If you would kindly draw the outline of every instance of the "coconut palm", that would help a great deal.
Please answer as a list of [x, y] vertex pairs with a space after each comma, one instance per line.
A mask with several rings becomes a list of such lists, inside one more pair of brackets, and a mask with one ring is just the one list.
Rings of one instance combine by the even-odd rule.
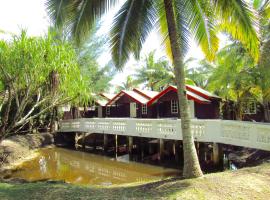
[[[209, 59], [213, 58], [218, 48], [218, 39], [215, 28], [218, 25], [219, 30], [227, 31], [235, 38], [243, 42], [255, 58], [258, 58], [258, 41], [256, 32], [253, 25], [255, 19], [249, 5], [242, 0], [158, 0], [125, 0], [119, 11], [114, 18], [114, 22], [111, 29], [111, 53], [116, 66], [122, 68], [128, 60], [131, 54], [139, 59], [142, 46], [150, 32], [157, 26], [163, 38], [169, 54], [172, 60], [178, 93], [180, 108], [181, 125], [183, 137], [184, 159], [184, 163], [183, 176], [189, 178], [202, 176], [191, 132], [191, 128], [186, 93], [184, 67], [183, 60], [189, 46], [189, 42], [190, 36], [193, 36]], [[70, 32], [78, 42], [82, 42], [87, 36], [88, 32], [94, 21], [110, 10], [119, 1], [115, 0], [47, 0], [47, 6], [51, 17], [58, 26], [64, 25]]]
[[270, 4], [269, 0], [253, 0], [253, 4], [254, 8], [258, 11], [259, 17], [259, 24], [261, 36], [260, 39], [261, 48], [260, 46], [261, 55], [260, 58], [258, 62], [258, 68], [257, 68], [260, 73], [260, 78], [259, 85], [263, 93], [262, 100], [264, 108], [264, 119], [266, 122], [270, 122], [270, 78], [269, 80], [270, 72], [270, 60], [269, 56], [270, 50], [270, 29], [269, 31], [270, 23], [269, 19], [270, 17]]
[[243, 48], [241, 44], [235, 42], [229, 45], [228, 45], [223, 48], [217, 53], [212, 72], [208, 80], [208, 89], [215, 92], [224, 99], [229, 100], [233, 100], [235, 103], [235, 107], [234, 112], [237, 120], [242, 120], [244, 115], [245, 104], [251, 100], [261, 101], [261, 91], [257, 83], [259, 74], [257, 69], [254, 67], [255, 65], [254, 61], [247, 52]]
[[143, 66], [139, 69], [138, 70], [136, 74], [134, 74], [135, 80], [138, 84], [144, 84], [144, 87], [151, 90], [159, 91], [161, 88], [170, 84], [174, 84], [174, 78], [173, 69], [170, 65], [168, 59], [167, 61], [164, 57], [157, 59], [155, 57], [155, 51], [151, 51], [148, 55], [146, 55], [144, 59]]
[[130, 74], [129, 76], [127, 76], [125, 81], [120, 84], [122, 85], [118, 85], [116, 88], [115, 93], [117, 93], [121, 91], [122, 90], [132, 90], [132, 89], [137, 87], [137, 83], [136, 82]]

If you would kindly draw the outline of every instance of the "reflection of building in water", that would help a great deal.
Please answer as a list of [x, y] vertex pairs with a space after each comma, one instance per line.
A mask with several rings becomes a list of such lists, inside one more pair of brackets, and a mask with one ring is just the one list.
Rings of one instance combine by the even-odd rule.
[[[69, 165], [70, 169], [69, 170], [77, 173], [76, 178], [75, 176], [73, 181], [78, 182], [78, 177], [84, 177], [84, 181], [91, 183], [95, 182], [95, 183], [99, 182], [99, 184], [110, 183], [122, 183], [135, 182], [148, 181], [163, 177], [167, 175], [176, 174], [175, 170], [165, 169], [158, 167], [151, 166], [134, 163], [125, 163], [114, 161], [97, 156], [90, 155], [86, 156], [84, 155], [80, 156], [71, 154], [67, 154], [62, 152], [60, 157], [58, 156], [61, 165]], [[62, 172], [57, 172], [60, 174]]]
[[70, 183], [93, 185], [107, 185], [128, 183], [160, 179], [165, 176], [178, 174], [178, 170], [166, 169], [159, 167], [151, 166], [143, 164], [118, 162], [104, 157], [81, 152], [76, 152], [58, 148], [53, 149], [44, 149], [40, 150], [40, 156], [34, 161], [27, 161], [23, 166], [23, 170], [19, 170], [16, 172], [14, 177], [21, 178], [32, 181], [45, 179], [58, 180], [63, 180]]
[[47, 170], [47, 164], [46, 160], [44, 156], [41, 156], [39, 160], [39, 163], [40, 171], [42, 174], [46, 174]]

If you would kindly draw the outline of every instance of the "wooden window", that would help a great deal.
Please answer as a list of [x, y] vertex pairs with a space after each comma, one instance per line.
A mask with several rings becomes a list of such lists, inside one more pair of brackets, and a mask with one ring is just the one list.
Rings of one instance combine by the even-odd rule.
[[256, 114], [257, 112], [256, 102], [251, 100], [251, 101], [244, 102], [243, 105], [243, 113], [246, 114]]
[[174, 114], [178, 113], [178, 102], [175, 100], [171, 100], [171, 113]]
[[110, 115], [110, 107], [106, 107], [106, 115]]
[[146, 104], [142, 104], [142, 114], [145, 115], [147, 114], [147, 105]]

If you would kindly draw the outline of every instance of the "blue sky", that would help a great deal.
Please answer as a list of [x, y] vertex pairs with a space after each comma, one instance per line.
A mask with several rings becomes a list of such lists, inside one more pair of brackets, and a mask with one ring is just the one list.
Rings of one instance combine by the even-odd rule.
[[[19, 33], [22, 28], [27, 29], [28, 35], [42, 35], [46, 34], [50, 21], [47, 15], [45, 8], [45, 0], [0, 0], [0, 29], [5, 31], [15, 33], [15, 34]], [[158, 57], [164, 56], [164, 52], [161, 45], [160, 46], [161, 41], [156, 32], [152, 32], [147, 40], [143, 48], [142, 52], [142, 56], [155, 49]], [[141, 65], [133, 59], [130, 59], [123, 71], [118, 73], [115, 77], [112, 82], [113, 85], [121, 84], [129, 74], [135, 74], [136, 69]], [[112, 24], [112, 19], [114, 14], [117, 10], [116, 7], [113, 11], [106, 16], [103, 17], [103, 26], [101, 31], [105, 33], [109, 31], [110, 24]], [[194, 57], [200, 59], [204, 57], [201, 51], [193, 41], [190, 45], [191, 46], [190, 50], [187, 55], [187, 57]], [[110, 55], [109, 50], [100, 56], [99, 62], [102, 66], [106, 62], [104, 61], [109, 60]], [[0, 38], [8, 38], [10, 35], [0, 34]]]

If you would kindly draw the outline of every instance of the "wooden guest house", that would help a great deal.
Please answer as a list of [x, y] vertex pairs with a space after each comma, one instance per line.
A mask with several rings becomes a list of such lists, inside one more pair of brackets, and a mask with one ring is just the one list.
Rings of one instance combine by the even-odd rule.
[[141, 118], [156, 118], [156, 110], [153, 108], [148, 108], [147, 104], [152, 98], [158, 94], [158, 92], [154, 91], [150, 91], [137, 89], [133, 89], [132, 91], [123, 90], [116, 95], [107, 103], [107, 109], [111, 110], [107, 113], [106, 117], [122, 117]]
[[[98, 95], [94, 95], [94, 100], [91, 106], [84, 108], [79, 108], [80, 113], [79, 113], [78, 117], [82, 117], [91, 118], [95, 117], [102, 118], [140, 118], [178, 118], [180, 115], [178, 102], [177, 89], [175, 86], [169, 86], [160, 92], [137, 89], [129, 90], [123, 90], [116, 94], [101, 93]], [[189, 102], [190, 114], [191, 118], [206, 119], [215, 119], [220, 118], [220, 104], [221, 98], [199, 87], [190, 85], [186, 85], [188, 102]], [[64, 119], [72, 119], [74, 114], [72, 108], [68, 111], [64, 112]]]
[[[176, 87], [172, 86], [168, 86], [167, 88], [160, 92], [135, 89], [128, 91], [124, 90], [115, 95], [107, 104], [106, 117], [115, 117], [150, 118], [176, 118], [180, 115], [179, 110], [177, 91]], [[207, 91], [195, 86], [187, 85], [187, 96], [189, 101], [189, 105], [192, 118], [205, 119], [216, 119], [220, 117], [220, 104], [221, 98]]]
[[106, 117], [106, 104], [116, 95], [114, 94], [105, 93], [101, 93], [97, 95], [95, 94], [93, 94], [93, 99], [92, 103], [89, 104], [89, 106], [81, 107], [72, 107], [68, 105], [62, 108], [63, 112], [63, 119], [72, 119], [84, 117], [86, 118], [90, 118], [97, 117], [102, 118]]
[[[190, 114], [191, 118], [206, 119], [216, 119], [220, 117], [220, 104], [221, 98], [211, 93], [196, 86], [186, 85], [187, 92], [187, 96], [189, 104]], [[157, 110], [157, 118], [166, 118], [177, 117], [180, 115], [178, 102], [177, 89], [175, 86], [169, 86], [162, 91], [147, 103], [148, 107], [155, 106]]]

